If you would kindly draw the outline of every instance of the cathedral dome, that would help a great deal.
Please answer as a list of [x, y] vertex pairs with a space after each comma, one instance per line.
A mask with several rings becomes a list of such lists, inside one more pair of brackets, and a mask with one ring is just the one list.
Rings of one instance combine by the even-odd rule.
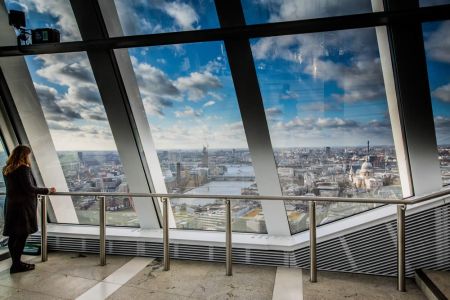
[[362, 164], [360, 173], [372, 172], [373, 171], [373, 167], [371, 163], [367, 161]]

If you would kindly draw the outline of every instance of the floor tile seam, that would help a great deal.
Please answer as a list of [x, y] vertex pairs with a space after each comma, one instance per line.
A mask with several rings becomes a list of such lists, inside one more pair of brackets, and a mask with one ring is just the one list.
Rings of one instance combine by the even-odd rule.
[[[112, 293], [108, 294], [105, 299], [106, 299], [109, 297], [122, 287], [122, 285], [116, 283], [112, 283], [106, 282], [101, 281], [96, 284], [79, 295], [74, 299], [80, 299], [80, 297], [90, 292], [91, 292], [99, 286], [102, 285], [111, 286], [115, 286], [115, 288]], [[101, 288], [100, 290], [102, 290]]]
[[[274, 294], [276, 290], [277, 278], [279, 274], [278, 271], [279, 269], [281, 274], [285, 268], [287, 270], [293, 270], [292, 273], [297, 273], [298, 277], [297, 280], [298, 280], [297, 284], [299, 284], [299, 291], [301, 295], [300, 299], [304, 299], [305, 292], [304, 291], [304, 278], [303, 269], [292, 268], [286, 267], [277, 267], [276, 270], [275, 277], [273, 285], [272, 294], [272, 300]], [[282, 279], [279, 279], [278, 284], [280, 284], [281, 280]], [[297, 286], [294, 288], [297, 289]]]
[[112, 295], [116, 292], [121, 288], [127, 285], [128, 282], [148, 266], [148, 265], [152, 260], [149, 262], [142, 268], [125, 282], [124, 283], [120, 283], [111, 281], [106, 281], [106, 279], [113, 275], [116, 272], [134, 259], [132, 258], [116, 269], [110, 274], [101, 280], [99, 281], [93, 286], [80, 295], [79, 297], [87, 293], [94, 288], [100, 284], [113, 285], [117, 286], [117, 290], [116, 288], [113, 293], [109, 294], [106, 298], [107, 298]]
[[[119, 284], [123, 286], [138, 274], [144, 270], [154, 259], [151, 260], [147, 262], [145, 266], [142, 268], [135, 274], [126, 281], [127, 282], [121, 283], [117, 282], [110, 280], [112, 279], [106, 280], [109, 278], [116, 272], [127, 264], [131, 262], [132, 260], [131, 258], [130, 260], [118, 268], [113, 272], [107, 276], [102, 280], [102, 282]], [[123, 269], [122, 271], [124, 271]]]

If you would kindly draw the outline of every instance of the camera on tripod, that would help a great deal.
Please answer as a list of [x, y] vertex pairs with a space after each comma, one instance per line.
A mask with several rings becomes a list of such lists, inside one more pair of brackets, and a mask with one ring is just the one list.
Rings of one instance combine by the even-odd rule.
[[10, 10], [8, 15], [9, 19], [9, 25], [11, 25], [18, 30], [19, 34], [17, 37], [18, 46], [29, 45], [29, 41], [31, 36], [31, 43], [33, 44], [56, 43], [60, 43], [60, 33], [57, 29], [49, 28], [26, 29], [26, 24], [25, 13], [21, 11], [15, 10]]

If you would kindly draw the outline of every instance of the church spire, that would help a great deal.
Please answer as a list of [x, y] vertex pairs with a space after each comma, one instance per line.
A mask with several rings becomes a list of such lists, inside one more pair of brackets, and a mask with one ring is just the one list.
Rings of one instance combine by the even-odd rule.
[[367, 152], [366, 161], [369, 161], [370, 145], [370, 141], [368, 139], [367, 144]]

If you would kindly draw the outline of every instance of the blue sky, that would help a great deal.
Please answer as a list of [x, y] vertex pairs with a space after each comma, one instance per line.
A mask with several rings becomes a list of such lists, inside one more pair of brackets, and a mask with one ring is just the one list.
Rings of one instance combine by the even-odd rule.
[[[250, 41], [272, 141], [274, 147], [352, 146], [365, 144], [369, 138], [372, 144], [392, 145], [392, 138], [377, 43], [374, 28], [256, 39]], [[144, 105], [156, 146], [160, 149], [198, 149], [205, 145], [214, 148], [247, 148], [246, 141], [223, 42], [209, 42], [192, 44], [129, 49]], [[115, 148], [98, 91], [85, 53], [30, 56], [27, 61], [58, 150], [102, 150]], [[126, 35], [212, 28], [219, 26], [213, 0], [196, 1], [153, 1], [151, 6], [144, 0], [115, 0], [123, 30]], [[450, 105], [450, 57], [445, 53], [450, 53], [449, 22], [424, 25], [431, 92], [439, 143], [449, 143]], [[246, 21], [250, 24], [365, 12], [371, 11], [370, 1], [344, 0], [348, 5], [336, 0], [317, 1], [271, 0], [243, 0]], [[30, 27], [52, 26], [61, 29], [63, 41], [79, 40], [80, 36], [68, 1], [21, 0], [20, 5], [27, 10]], [[13, 1], [7, 1], [8, 8], [17, 8], [19, 4]]]

